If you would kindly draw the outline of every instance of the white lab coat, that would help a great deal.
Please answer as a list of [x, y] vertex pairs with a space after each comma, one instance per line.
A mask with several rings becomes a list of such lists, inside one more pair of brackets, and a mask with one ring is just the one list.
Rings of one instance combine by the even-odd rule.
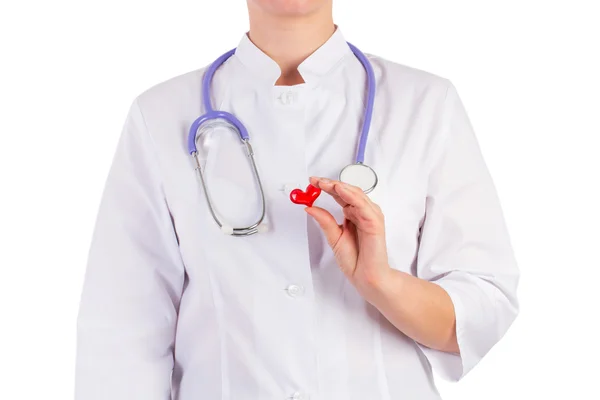
[[[441, 285], [449, 294], [455, 307], [460, 356], [427, 349], [402, 334], [361, 297], [339, 270], [321, 231], [300, 206], [291, 203], [285, 188], [306, 186], [309, 175], [336, 178], [341, 168], [354, 160], [365, 99], [365, 73], [338, 29], [328, 42], [298, 67], [306, 83], [291, 87], [273, 86], [280, 72], [276, 64], [243, 35], [235, 55], [217, 71], [211, 93], [214, 107], [234, 113], [248, 127], [265, 191], [269, 232], [240, 239], [222, 234], [210, 215], [186, 143], [189, 126], [203, 111], [200, 96], [202, 69], [159, 84], [139, 96], [131, 107], [106, 184], [89, 257], [78, 323], [76, 400], [210, 400], [223, 399], [266, 400], [282, 399], [341, 400], [439, 399], [432, 378], [432, 369], [448, 380], [457, 380], [469, 372], [503, 335], [517, 314], [516, 292], [518, 273], [496, 192], [457, 91], [448, 80], [370, 55], [378, 83], [374, 115], [365, 160], [379, 173], [379, 185], [370, 195], [384, 210], [390, 266]], [[209, 128], [205, 166], [210, 193], [219, 214], [234, 226], [255, 221], [259, 210], [256, 186], [238, 137], [219, 125]], [[340, 207], [324, 194], [315, 203], [331, 211], [342, 222]]]

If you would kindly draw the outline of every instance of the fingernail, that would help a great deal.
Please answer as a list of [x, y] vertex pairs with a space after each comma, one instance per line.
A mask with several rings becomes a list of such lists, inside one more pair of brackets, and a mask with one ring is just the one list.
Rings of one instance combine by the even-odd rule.
[[330, 183], [331, 181], [330, 179], [326, 178], [319, 178], [320, 181], [326, 183]]

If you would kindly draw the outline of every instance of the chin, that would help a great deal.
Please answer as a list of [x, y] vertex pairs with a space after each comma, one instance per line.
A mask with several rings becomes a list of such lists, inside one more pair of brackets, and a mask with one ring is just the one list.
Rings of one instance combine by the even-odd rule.
[[277, 15], [284, 16], [294, 16], [307, 15], [316, 12], [325, 5], [330, 4], [331, 0], [247, 0], [266, 12]]

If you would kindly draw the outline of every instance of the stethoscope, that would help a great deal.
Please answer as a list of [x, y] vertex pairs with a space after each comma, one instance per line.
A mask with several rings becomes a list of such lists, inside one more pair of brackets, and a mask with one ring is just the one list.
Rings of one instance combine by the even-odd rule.
[[[198, 173], [211, 215], [221, 230], [226, 234], [234, 236], [247, 236], [263, 231], [261, 225], [265, 219], [266, 209], [264, 190], [256, 164], [248, 132], [242, 122], [232, 114], [227, 112], [213, 109], [210, 100], [210, 90], [213, 77], [218, 68], [235, 53], [236, 49], [232, 49], [215, 60], [208, 68], [203, 78], [202, 85], [202, 91], [203, 105], [206, 112], [194, 121], [189, 130], [188, 143], [188, 150], [195, 161], [195, 169]], [[199, 129], [204, 124], [219, 119], [223, 119], [234, 127], [237, 131], [249, 157], [254, 175], [258, 184], [261, 197], [261, 213], [259, 218], [254, 224], [244, 227], [232, 227], [223, 223], [216, 213], [207, 190], [207, 185], [198, 155], [196, 144]], [[378, 178], [374, 170], [364, 163], [366, 145], [374, 107], [375, 89], [376, 82], [372, 66], [365, 55], [353, 45], [348, 43], [349, 47], [362, 64], [367, 74], [367, 100], [355, 162], [346, 166], [340, 171], [339, 180], [346, 183], [359, 187], [366, 193], [370, 192], [377, 186]]]

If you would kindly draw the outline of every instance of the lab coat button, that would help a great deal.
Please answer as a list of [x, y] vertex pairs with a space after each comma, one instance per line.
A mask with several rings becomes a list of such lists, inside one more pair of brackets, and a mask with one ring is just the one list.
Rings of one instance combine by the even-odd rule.
[[277, 98], [282, 105], [289, 105], [294, 103], [297, 99], [297, 93], [293, 91], [290, 90], [286, 92], [281, 92]]
[[299, 392], [295, 392], [288, 398], [291, 400], [305, 400], [305, 397]]
[[302, 286], [293, 284], [287, 287], [286, 290], [289, 296], [294, 297], [302, 296], [304, 293], [304, 289]]
[[301, 185], [292, 183], [287, 183], [283, 186], [282, 190], [286, 197], [289, 197], [290, 194], [294, 189], [301, 188]]

